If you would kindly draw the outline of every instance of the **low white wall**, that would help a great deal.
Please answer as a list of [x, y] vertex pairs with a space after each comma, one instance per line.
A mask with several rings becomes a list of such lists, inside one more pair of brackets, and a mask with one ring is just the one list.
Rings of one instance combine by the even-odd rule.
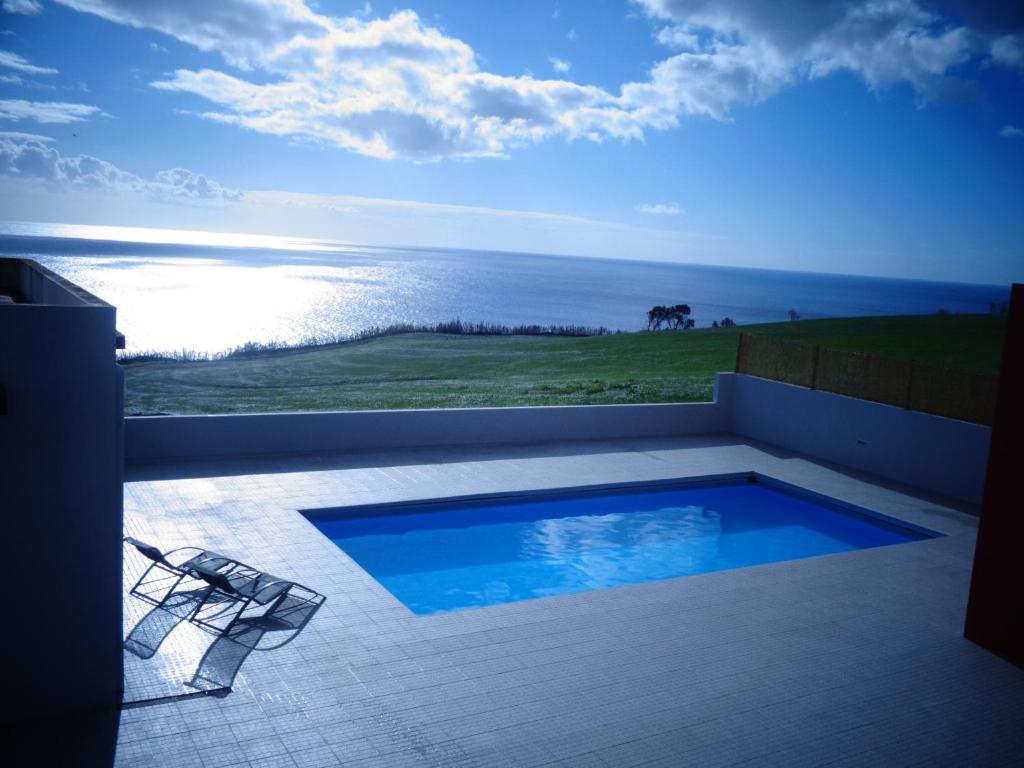
[[895, 481], [973, 503], [980, 503], [984, 485], [991, 429], [984, 426], [745, 375], [730, 374], [728, 384], [731, 406], [731, 429], [734, 433], [828, 461], [858, 469]]
[[125, 452], [127, 463], [167, 460], [278, 454], [484, 444], [606, 439], [710, 433], [728, 431], [728, 414], [715, 403], [546, 407], [450, 409], [155, 417], [130, 417], [125, 419]]
[[975, 504], [980, 502], [986, 468], [990, 428], [739, 374], [723, 373], [717, 377], [713, 403], [370, 411], [125, 418], [125, 462], [132, 464], [169, 460], [484, 444], [655, 437], [729, 432]]

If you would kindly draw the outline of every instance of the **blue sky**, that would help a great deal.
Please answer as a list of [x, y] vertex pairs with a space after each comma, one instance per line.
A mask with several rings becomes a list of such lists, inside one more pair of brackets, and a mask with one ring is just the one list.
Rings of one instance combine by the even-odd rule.
[[155, 227], [311, 237], [370, 243], [445, 246], [1001, 283], [1024, 279], [1024, 15], [1018, 4], [927, 0], [718, 0], [661, 0], [497, 3], [446, 1], [382, 4], [289, 0], [0, 0], [0, 219]]

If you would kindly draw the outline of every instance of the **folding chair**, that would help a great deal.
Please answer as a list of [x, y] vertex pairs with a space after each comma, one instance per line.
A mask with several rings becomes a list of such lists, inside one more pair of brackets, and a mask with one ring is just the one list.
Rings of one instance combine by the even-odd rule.
[[[262, 614], [271, 614], [289, 594], [293, 587], [318, 597], [317, 593], [294, 582], [265, 573], [240, 563], [219, 570], [200, 564], [193, 567], [196, 576], [204, 581], [210, 589], [197, 606], [189, 620], [201, 628], [216, 634], [227, 634], [247, 609], [254, 605], [267, 606]], [[301, 602], [315, 602], [304, 598], [297, 598]]]
[[[122, 540], [131, 545], [144, 556], [152, 561], [130, 591], [132, 595], [144, 601], [157, 606], [163, 605], [178, 586], [187, 577], [201, 579], [196, 569], [200, 567], [214, 573], [224, 568], [238, 565], [237, 561], [224, 555], [195, 547], [183, 547], [164, 553], [159, 548], [134, 538], [126, 536]], [[182, 559], [182, 555], [189, 552], [195, 553]]]

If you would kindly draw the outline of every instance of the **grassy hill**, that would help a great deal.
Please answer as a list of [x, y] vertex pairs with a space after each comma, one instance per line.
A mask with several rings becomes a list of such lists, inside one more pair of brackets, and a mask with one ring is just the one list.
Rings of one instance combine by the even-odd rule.
[[950, 367], [990, 373], [998, 369], [1005, 318], [985, 315], [950, 315], [812, 320], [720, 329], [626, 334], [596, 337], [401, 335], [307, 349], [269, 351], [215, 361], [157, 361], [126, 364], [126, 413], [213, 413], [312, 410], [373, 409], [703, 401], [711, 398], [715, 372], [733, 370], [739, 331], [767, 333], [837, 348], [916, 359]]

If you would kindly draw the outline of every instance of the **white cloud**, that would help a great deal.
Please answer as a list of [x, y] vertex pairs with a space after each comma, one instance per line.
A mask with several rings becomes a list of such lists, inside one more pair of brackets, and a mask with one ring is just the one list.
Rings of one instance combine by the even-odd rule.
[[393, 199], [375, 198], [345, 195], [328, 195], [301, 193], [261, 191], [247, 193], [249, 200], [288, 206], [312, 208], [344, 213], [354, 213], [372, 210], [386, 211], [389, 216], [412, 215], [440, 215], [470, 219], [508, 220], [588, 226], [614, 227], [632, 229], [628, 226], [584, 217], [538, 211], [530, 211]]
[[[925, 98], [939, 91], [948, 72], [980, 52], [978, 32], [950, 23], [914, 0], [790, 0], [784, 6], [752, 0], [635, 0], [650, 17], [667, 24], [656, 35], [666, 45], [696, 49], [703, 35], [707, 55], [700, 73], [689, 68], [687, 82], [677, 84], [676, 99], [687, 101], [679, 92], [698, 92], [698, 103], [717, 102], [718, 109], [701, 110], [721, 118], [722, 107], [761, 100], [788, 84], [845, 70], [858, 74], [873, 88], [907, 81]], [[717, 98], [700, 91], [723, 88]]]
[[56, 0], [62, 4], [79, 11], [92, 13], [108, 20], [138, 28], [151, 28], [190, 44], [204, 51], [217, 51], [230, 63], [240, 68], [248, 69], [274, 56], [277, 48], [291, 40], [306, 37], [310, 39], [321, 37], [326, 31], [323, 21], [300, 0], [176, 0], [172, 2], [128, 0]]
[[53, 68], [41, 67], [33, 65], [20, 55], [11, 52], [0, 50], [0, 67], [4, 67], [12, 69], [28, 74], [44, 75], [53, 74], [57, 74], [58, 70]]
[[602, 89], [559, 80], [501, 76], [481, 71], [472, 48], [423, 24], [415, 13], [404, 11], [369, 22], [356, 19], [329, 20], [330, 33], [316, 39], [300, 36], [271, 48], [260, 67], [278, 76], [270, 83], [257, 83], [215, 70], [178, 70], [172, 77], [152, 84], [158, 89], [196, 93], [221, 107], [202, 114], [205, 118], [266, 133], [305, 136], [373, 157], [428, 161], [448, 157], [498, 156], [514, 147], [559, 135], [571, 138], [636, 138], [640, 131], [616, 104], [616, 98]]
[[996, 63], [1013, 68], [1024, 68], [1024, 34], [1011, 34], [996, 38], [992, 43], [990, 49], [992, 58]]
[[999, 135], [1005, 138], [1019, 138], [1024, 137], [1024, 130], [1016, 126], [1006, 125], [999, 131]]
[[54, 138], [36, 134], [23, 132], [4, 131], [0, 131], [0, 140], [7, 139], [15, 141], [53, 142]]
[[571, 63], [565, 60], [555, 57], [550, 57], [549, 60], [554, 70], [559, 73], [567, 73], [571, 68]]
[[623, 86], [622, 102], [642, 124], [659, 129], [675, 128], [683, 115], [703, 115], [722, 120], [728, 119], [730, 107], [739, 103], [756, 103], [774, 95], [791, 82], [793, 75], [775, 53], [768, 49], [758, 49], [737, 45], [717, 44], [711, 50], [699, 53], [681, 53], [655, 65], [648, 83], [633, 83]]
[[[760, 102], [799, 82], [844, 70], [857, 73], [872, 89], [908, 81], [924, 101], [971, 87], [954, 75], [963, 63], [981, 56], [1011, 62], [1016, 38], [989, 45], [1000, 34], [987, 26], [984, 32], [949, 22], [925, 4], [936, 0], [787, 0], [783, 7], [754, 0], [633, 0], [657, 26], [656, 38], [675, 52], [653, 66], [645, 81], [625, 83], [616, 91], [568, 81], [508, 76], [485, 71], [471, 46], [425, 23], [412, 11], [396, 11], [386, 18], [332, 17], [313, 10], [300, 0], [180, 0], [171, 4], [130, 0], [57, 0], [66, 5], [122, 24], [155, 29], [205, 51], [220, 53], [230, 66], [254, 73], [181, 69], [151, 85], [160, 90], [193, 93], [214, 105], [199, 116], [263, 133], [310, 139], [369, 156], [424, 161], [504, 155], [519, 147], [551, 139], [642, 140], [646, 131], [670, 129], [691, 114], [727, 121], [734, 106]], [[566, 76], [570, 62], [552, 58], [557, 73]]]
[[640, 204], [636, 206], [636, 210], [641, 213], [657, 215], [667, 215], [678, 216], [684, 213], [683, 209], [676, 203], [658, 203], [656, 204]]
[[578, 41], [579, 37], [577, 32], [575, 28], [570, 28], [567, 33], [566, 37], [570, 42], [574, 42]]
[[148, 186], [154, 188], [162, 194], [195, 200], [239, 200], [244, 196], [241, 192], [225, 188], [205, 176], [183, 168], [175, 168], [155, 173], [155, 183], [147, 182]]
[[667, 26], [658, 30], [655, 36], [658, 42], [669, 47], [684, 50], [697, 50], [701, 47], [698, 35], [679, 26]]
[[63, 124], [81, 121], [103, 114], [97, 107], [83, 104], [60, 102], [39, 102], [16, 99], [0, 99], [0, 119], [16, 121], [21, 120], [32, 120], [40, 123], [57, 124]]
[[158, 172], [153, 180], [146, 180], [134, 174], [124, 171], [111, 163], [88, 155], [64, 156], [52, 144], [52, 139], [32, 134], [0, 131], [0, 175], [27, 181], [43, 182], [56, 191], [82, 189], [119, 194], [140, 195], [163, 200], [196, 201], [236, 201], [243, 197], [241, 192], [224, 188], [201, 174], [179, 168]]
[[31, 15], [39, 14], [42, 10], [42, 5], [36, 0], [2, 0], [2, 7], [5, 12], [14, 14]]

